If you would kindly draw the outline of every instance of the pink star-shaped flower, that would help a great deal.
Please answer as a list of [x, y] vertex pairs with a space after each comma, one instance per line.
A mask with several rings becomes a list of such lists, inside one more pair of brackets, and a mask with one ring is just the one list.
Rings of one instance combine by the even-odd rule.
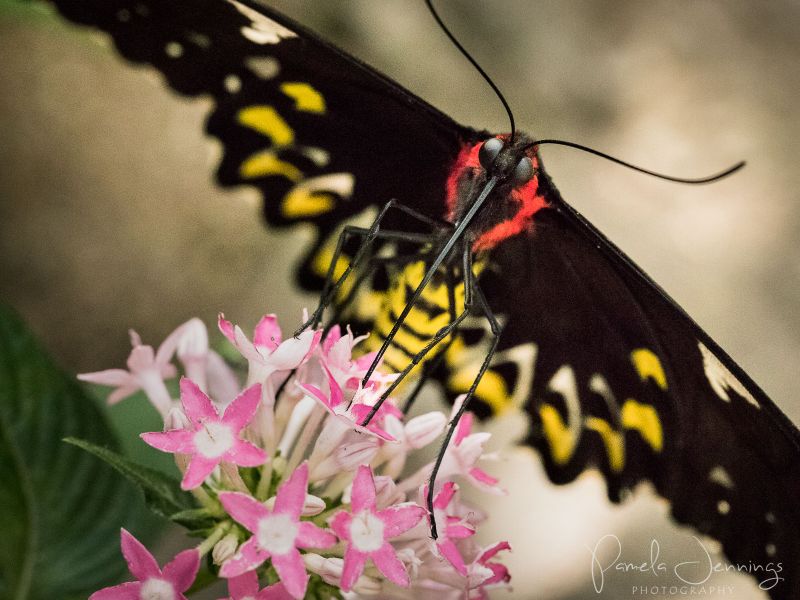
[[356, 359], [352, 357], [353, 348], [359, 343], [368, 337], [368, 335], [355, 337], [348, 325], [346, 334], [342, 335], [340, 326], [336, 324], [327, 333], [321, 345], [322, 363], [342, 387], [355, 389], [369, 368], [377, 352], [368, 353]]
[[283, 583], [279, 582], [264, 589], [259, 591], [259, 582], [257, 572], [253, 570], [245, 572], [241, 575], [234, 577], [228, 579], [228, 587], [229, 597], [221, 600], [293, 600], [293, 596], [288, 593]]
[[491, 586], [495, 587], [508, 584], [511, 578], [508, 568], [499, 562], [491, 562], [492, 558], [501, 551], [512, 550], [508, 542], [504, 541], [494, 544], [480, 551], [474, 561], [468, 566], [468, 585], [470, 592], [468, 596], [470, 600], [488, 600], [489, 597], [486, 588]]
[[181, 399], [183, 410], [193, 429], [175, 429], [164, 432], [141, 433], [142, 440], [161, 451], [192, 455], [180, 486], [186, 490], [200, 486], [213, 469], [223, 461], [246, 467], [258, 466], [266, 462], [267, 456], [263, 450], [240, 438], [241, 430], [252, 420], [258, 407], [261, 395], [261, 386], [256, 384], [245, 390], [231, 402], [220, 416], [210, 399], [195, 383], [185, 377], [180, 381]]
[[194, 549], [183, 551], [161, 569], [152, 555], [138, 540], [125, 529], [121, 529], [121, 549], [130, 571], [139, 580], [102, 589], [91, 595], [89, 600], [139, 600], [143, 598], [169, 598], [177, 600], [186, 600], [184, 593], [193, 583], [198, 571], [200, 562], [199, 552]]
[[414, 527], [427, 513], [422, 507], [411, 503], [397, 505], [378, 511], [376, 505], [376, 489], [371, 468], [363, 464], [358, 470], [353, 483], [351, 495], [351, 512], [341, 511], [335, 514], [329, 523], [339, 538], [349, 543], [345, 552], [341, 584], [342, 590], [349, 591], [363, 572], [369, 557], [377, 568], [391, 581], [398, 585], [406, 587], [410, 584], [406, 568], [388, 541]]
[[282, 342], [282, 332], [274, 314], [264, 316], [255, 327], [252, 343], [239, 326], [235, 326], [220, 313], [218, 320], [218, 327], [248, 361], [250, 369], [249, 380], [262, 382], [276, 372], [292, 370], [304, 362], [315, 348], [321, 336], [321, 331], [308, 330], [301, 333], [297, 338], [292, 337]]
[[458, 475], [462, 476], [475, 486], [484, 491], [497, 495], [502, 495], [507, 492], [499, 485], [499, 480], [475, 465], [483, 454], [484, 446], [491, 436], [489, 432], [482, 432], [472, 433], [473, 417], [472, 412], [465, 412], [458, 423], [453, 439], [447, 450], [438, 474], [439, 478], [447, 478]]
[[372, 404], [380, 397], [380, 392], [371, 388], [363, 388], [359, 387], [349, 407], [344, 398], [344, 392], [334, 376], [327, 368], [323, 367], [327, 375], [330, 391], [327, 395], [316, 386], [308, 384], [297, 384], [308, 396], [316, 399], [330, 414], [344, 423], [349, 427], [363, 433], [368, 433], [376, 436], [386, 441], [396, 441], [393, 437], [378, 425], [385, 415], [393, 415], [399, 418], [402, 417], [402, 412], [388, 400], [382, 404], [378, 412], [365, 428], [361, 424], [372, 409]]
[[111, 369], [78, 375], [79, 380], [117, 388], [108, 397], [107, 404], [114, 404], [134, 394], [140, 389], [144, 390], [152, 404], [165, 418], [171, 407], [171, 399], [163, 381], [173, 377], [178, 373], [171, 361], [176, 349], [177, 339], [171, 335], [155, 352], [152, 346], [142, 344], [141, 337], [131, 329], [130, 334], [132, 349], [127, 361], [128, 369]]
[[310, 522], [300, 520], [306, 497], [308, 481], [308, 466], [303, 462], [278, 489], [273, 510], [248, 495], [237, 492], [224, 492], [219, 494], [219, 499], [227, 512], [254, 535], [241, 546], [237, 554], [224, 563], [220, 571], [221, 577], [234, 577], [257, 567], [269, 558], [288, 593], [295, 598], [303, 598], [309, 578], [298, 548], [329, 548], [337, 542], [335, 536]]
[[448, 514], [447, 509], [454, 498], [458, 488], [455, 483], [448, 481], [433, 499], [434, 517], [438, 526], [438, 537], [435, 542], [438, 552], [447, 559], [454, 568], [463, 576], [467, 576], [467, 568], [461, 555], [453, 540], [459, 540], [475, 535], [475, 529], [460, 517]]

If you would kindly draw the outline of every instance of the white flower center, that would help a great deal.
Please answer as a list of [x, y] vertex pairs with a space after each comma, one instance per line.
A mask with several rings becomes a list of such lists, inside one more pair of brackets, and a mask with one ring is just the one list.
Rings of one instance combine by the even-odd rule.
[[351, 522], [350, 529], [350, 535], [352, 543], [357, 550], [363, 552], [367, 553], [375, 551], [382, 547], [384, 543], [384, 523], [379, 517], [368, 510], [365, 510], [354, 516]]
[[194, 436], [194, 444], [199, 453], [206, 458], [216, 458], [224, 454], [231, 449], [234, 443], [235, 439], [233, 432], [229, 426], [223, 423], [217, 422], [205, 422], [202, 427]]
[[148, 578], [142, 585], [140, 589], [139, 596], [140, 600], [175, 600], [176, 596], [173, 586], [170, 582], [157, 578]]
[[288, 515], [280, 514], [272, 514], [260, 520], [258, 526], [257, 538], [259, 546], [271, 554], [280, 555], [284, 555], [295, 547], [295, 541], [299, 532], [299, 526]]

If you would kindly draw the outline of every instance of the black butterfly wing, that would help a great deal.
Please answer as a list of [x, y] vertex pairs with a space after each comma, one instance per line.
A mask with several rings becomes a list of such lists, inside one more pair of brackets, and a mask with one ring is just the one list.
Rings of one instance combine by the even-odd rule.
[[[496, 267], [483, 281], [492, 304], [509, 318], [500, 348], [533, 343], [536, 349], [535, 370], [527, 408], [535, 421], [528, 442], [541, 451], [549, 477], [560, 484], [570, 481], [589, 467], [603, 472], [611, 499], [618, 500], [639, 482], [649, 480], [670, 503], [675, 518], [720, 541], [729, 560], [754, 575], [775, 598], [800, 598], [800, 537], [800, 432], [756, 385], [687, 314], [619, 250], [562, 199], [545, 175], [541, 186], [551, 205], [537, 214], [533, 233], [508, 242], [493, 253], [492, 260]], [[512, 299], [505, 291], [515, 289]]]
[[[244, 0], [53, 0], [63, 15], [73, 21], [109, 32], [119, 52], [128, 60], [157, 67], [173, 90], [189, 96], [210, 95], [215, 103], [207, 122], [207, 132], [221, 141], [225, 151], [216, 176], [223, 186], [253, 185], [263, 193], [265, 215], [270, 224], [281, 226], [302, 222], [314, 224], [319, 233], [298, 274], [305, 287], [318, 288], [329, 262], [331, 247], [343, 223], [361, 214], [368, 221], [369, 208], [382, 206], [392, 197], [436, 219], [444, 215], [443, 197], [447, 173], [463, 143], [486, 136], [460, 125], [382, 75], [269, 8]], [[388, 214], [385, 229], [418, 230], [420, 224], [402, 215]]]

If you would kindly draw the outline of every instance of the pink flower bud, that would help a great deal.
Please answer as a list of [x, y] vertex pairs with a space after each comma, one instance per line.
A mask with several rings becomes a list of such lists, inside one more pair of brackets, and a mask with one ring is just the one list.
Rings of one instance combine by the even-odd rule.
[[417, 449], [421, 448], [433, 442], [442, 432], [446, 423], [446, 416], [442, 413], [437, 411], [428, 413], [415, 417], [408, 421], [405, 428], [406, 440], [407, 444], [412, 448]]
[[213, 564], [220, 565], [233, 556], [236, 552], [238, 545], [238, 537], [232, 533], [228, 533], [213, 547], [212, 554]]

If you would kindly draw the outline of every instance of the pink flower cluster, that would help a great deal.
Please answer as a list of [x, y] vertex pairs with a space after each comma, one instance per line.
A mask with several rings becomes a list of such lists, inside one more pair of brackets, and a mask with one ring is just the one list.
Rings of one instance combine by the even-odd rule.
[[[497, 559], [498, 552], [510, 549], [505, 541], [482, 548], [473, 538], [485, 514], [460, 499], [458, 481], [493, 494], [504, 493], [496, 480], [479, 466], [489, 434], [474, 432], [470, 412], [459, 423], [439, 471], [433, 503], [438, 539], [430, 538], [431, 517], [424, 505], [432, 462], [407, 475], [406, 462], [410, 453], [429, 447], [435, 450], [448, 421], [442, 412], [431, 412], [406, 420], [390, 397], [366, 427], [360, 425], [395, 377], [377, 370], [366, 386], [360, 384], [375, 355], [353, 353], [361, 339], [335, 325], [323, 336], [323, 330], [309, 330], [285, 340], [274, 315], [267, 315], [257, 324], [252, 339], [220, 314], [218, 327], [247, 362], [247, 378], [243, 391], [234, 370], [210, 347], [204, 323], [195, 318], [176, 329], [155, 352], [132, 333], [133, 348], [127, 370], [115, 369], [79, 376], [83, 380], [115, 387], [108, 400], [112, 404], [141, 389], [164, 418], [165, 430], [140, 435], [148, 445], [173, 454], [183, 475], [181, 483], [219, 523], [196, 549], [182, 552], [162, 570], [142, 545], [123, 529], [122, 550], [132, 573], [139, 581], [101, 590], [91, 598], [182, 597], [196, 576], [202, 556], [210, 551], [220, 577], [227, 578], [230, 598], [303, 598], [312, 586], [329, 586], [353, 598], [372, 596], [387, 598], [486, 598], [488, 589], [509, 584], [509, 572]], [[171, 398], [165, 380], [177, 376], [176, 355], [183, 371], [179, 401]], [[259, 591], [259, 580], [272, 583]], [[162, 596], [143, 595], [147, 589]]]

